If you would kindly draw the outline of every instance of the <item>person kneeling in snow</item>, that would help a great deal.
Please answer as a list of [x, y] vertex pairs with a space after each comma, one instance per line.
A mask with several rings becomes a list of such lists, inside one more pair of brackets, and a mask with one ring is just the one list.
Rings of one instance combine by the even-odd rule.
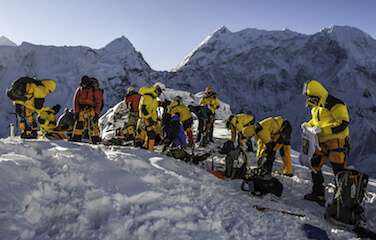
[[198, 164], [200, 161], [204, 161], [206, 158], [210, 156], [210, 152], [202, 155], [198, 155], [190, 154], [183, 149], [187, 146], [187, 138], [185, 134], [184, 128], [180, 122], [180, 118], [179, 114], [175, 114], [170, 117], [167, 125], [165, 126], [166, 130], [166, 137], [164, 140], [164, 147], [162, 152], [166, 152], [166, 155], [174, 158], [182, 160], [188, 162], [192, 161], [194, 164]]
[[63, 131], [62, 133], [57, 126], [57, 119], [56, 115], [60, 110], [61, 106], [58, 104], [52, 107], [44, 107], [39, 111], [37, 120], [38, 120], [39, 125], [42, 132], [43, 136], [49, 139], [65, 139], [66, 137]]

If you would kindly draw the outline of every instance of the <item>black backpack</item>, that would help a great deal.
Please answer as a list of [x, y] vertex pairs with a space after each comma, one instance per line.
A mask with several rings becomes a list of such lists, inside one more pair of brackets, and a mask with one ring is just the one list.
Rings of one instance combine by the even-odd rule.
[[228, 153], [226, 156], [225, 161], [225, 177], [231, 178], [234, 179], [242, 179], [244, 176], [246, 172], [247, 164], [247, 156], [244, 151], [240, 148], [236, 148]]
[[71, 109], [65, 109], [64, 113], [58, 118], [57, 123], [57, 128], [61, 130], [69, 130], [73, 129], [73, 128], [75, 121], [76, 116]]
[[265, 169], [261, 168], [254, 168], [252, 169], [247, 169], [246, 173], [243, 179], [243, 181], [241, 185], [241, 190], [249, 192], [253, 195], [256, 196], [263, 196], [269, 193], [273, 194], [279, 197], [281, 197], [281, 196], [283, 192], [283, 186], [281, 182], [276, 178], [269, 175]]
[[326, 210], [325, 217], [331, 219], [347, 224], [352, 225], [359, 225], [363, 221], [365, 221], [364, 209], [361, 204], [365, 196], [367, 186], [368, 182], [368, 176], [355, 170], [346, 169], [338, 173], [335, 178], [336, 184], [336, 188], [334, 196], [331, 204], [329, 204]]
[[29, 77], [21, 77], [14, 81], [10, 89], [7, 89], [7, 96], [13, 101], [19, 100], [20, 101], [25, 101], [27, 100], [26, 93], [26, 87], [28, 83], [42, 84], [39, 81]]

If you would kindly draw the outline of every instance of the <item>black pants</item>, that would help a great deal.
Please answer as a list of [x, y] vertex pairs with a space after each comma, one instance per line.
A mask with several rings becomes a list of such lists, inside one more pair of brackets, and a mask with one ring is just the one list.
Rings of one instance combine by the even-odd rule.
[[[313, 181], [312, 193], [318, 196], [322, 196], [325, 197], [324, 176], [323, 178], [323, 175], [321, 169], [319, 171], [315, 172], [316, 171], [311, 171], [312, 183]], [[343, 170], [344, 170], [345, 166], [345, 164], [341, 164], [331, 163], [331, 165], [334, 175]], [[315, 156], [312, 158], [318, 157], [320, 156]]]

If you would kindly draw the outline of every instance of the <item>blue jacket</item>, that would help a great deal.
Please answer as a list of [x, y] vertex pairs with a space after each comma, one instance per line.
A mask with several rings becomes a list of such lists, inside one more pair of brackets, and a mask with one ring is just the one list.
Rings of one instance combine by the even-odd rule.
[[187, 145], [187, 138], [185, 132], [181, 123], [180, 122], [180, 117], [177, 115], [173, 115], [170, 119], [167, 130], [167, 135], [168, 137], [171, 141], [173, 145], [173, 147], [183, 147]]

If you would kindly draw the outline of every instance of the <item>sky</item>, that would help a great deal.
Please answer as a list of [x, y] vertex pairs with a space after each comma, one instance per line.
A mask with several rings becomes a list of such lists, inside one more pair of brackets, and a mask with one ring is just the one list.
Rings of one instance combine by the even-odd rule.
[[226, 26], [229, 30], [234, 32], [247, 28], [256, 28], [270, 30], [281, 30], [287, 28], [294, 31], [309, 34], [317, 32], [324, 27], [335, 25], [347, 25], [359, 28], [376, 38], [376, 0], [206, 0], [55, 0], [0, 0], [0, 36], [4, 35], [17, 44], [25, 41], [37, 44], [62, 46], [66, 45], [73, 46], [81, 45], [99, 49], [120, 36], [128, 38], [154, 70], [169, 70], [177, 65], [209, 35], [214, 31], [222, 26]]

